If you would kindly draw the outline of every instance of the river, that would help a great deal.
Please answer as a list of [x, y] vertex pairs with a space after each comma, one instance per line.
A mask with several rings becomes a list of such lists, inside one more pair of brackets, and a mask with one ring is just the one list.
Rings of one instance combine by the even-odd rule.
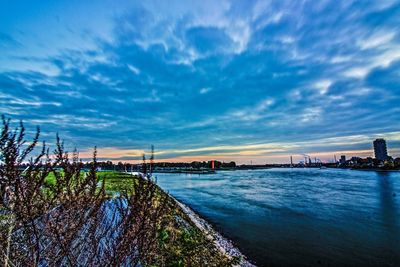
[[224, 171], [220, 171], [215, 174], [204, 175], [182, 174], [156, 174], [158, 184], [176, 198], [189, 206], [201, 216], [214, 225], [217, 230], [233, 241], [252, 262], [259, 266], [400, 266], [400, 172], [381, 172], [332, 169], [277, 169]]

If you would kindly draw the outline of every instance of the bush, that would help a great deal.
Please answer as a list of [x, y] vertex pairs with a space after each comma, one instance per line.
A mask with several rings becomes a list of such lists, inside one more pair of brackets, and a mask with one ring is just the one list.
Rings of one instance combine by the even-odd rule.
[[86, 172], [82, 171], [82, 163], [74, 151], [71, 158], [57, 135], [54, 156], [50, 157], [49, 150], [44, 142], [38, 150], [40, 132], [39, 128], [31, 143], [25, 141], [25, 129], [22, 123], [14, 130], [10, 130], [10, 121], [2, 117], [2, 127], [0, 141], [0, 265], [5, 266], [65, 266], [117, 266], [124, 265], [135, 266], [139, 264], [150, 265], [154, 256], [159, 254], [159, 230], [165, 226], [167, 196], [157, 193], [157, 187], [153, 181], [144, 177], [136, 177], [133, 183], [120, 192], [119, 197], [112, 197], [106, 193], [105, 186], [107, 178], [99, 178], [96, 171], [96, 148], [90, 170]]

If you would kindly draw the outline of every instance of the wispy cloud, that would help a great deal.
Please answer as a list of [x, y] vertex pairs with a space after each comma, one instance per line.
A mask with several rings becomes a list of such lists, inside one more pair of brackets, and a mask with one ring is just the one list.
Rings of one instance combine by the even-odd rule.
[[209, 87], [204, 87], [200, 89], [199, 93], [201, 94], [205, 94], [211, 91], [213, 89]]

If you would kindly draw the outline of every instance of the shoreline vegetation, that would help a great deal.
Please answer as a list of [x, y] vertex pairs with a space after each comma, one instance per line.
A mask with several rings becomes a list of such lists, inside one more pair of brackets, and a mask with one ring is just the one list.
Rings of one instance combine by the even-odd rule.
[[10, 121], [3, 118], [0, 139], [0, 265], [5, 267], [14, 266], [187, 266], [252, 266], [232, 243], [213, 230], [208, 224], [187, 207], [162, 190], [156, 183], [152, 175], [153, 152], [150, 158], [150, 169], [143, 155], [142, 172], [138, 176], [117, 171], [99, 172], [95, 147], [92, 162], [84, 163], [79, 159], [76, 151], [70, 154], [64, 148], [64, 144], [57, 135], [54, 153], [50, 154], [50, 150], [45, 143], [39, 145], [40, 129], [29, 143], [25, 138], [25, 129], [22, 123], [15, 129], [11, 128]]

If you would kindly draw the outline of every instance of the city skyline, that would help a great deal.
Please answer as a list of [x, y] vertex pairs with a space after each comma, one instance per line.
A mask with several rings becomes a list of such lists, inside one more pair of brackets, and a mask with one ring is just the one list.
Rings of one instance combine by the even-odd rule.
[[[394, 159], [396, 158], [400, 158], [400, 156], [389, 152], [397, 150], [387, 147], [387, 141], [383, 138], [378, 138], [371, 141], [371, 149], [367, 150], [345, 151], [337, 151], [330, 155], [328, 152], [307, 154], [305, 153], [298, 154], [282, 155], [274, 159], [277, 161], [270, 161], [268, 156], [265, 161], [255, 158], [255, 161], [250, 156], [248, 159], [236, 162], [239, 164], [243, 164], [247, 165], [258, 164], [264, 165], [265, 164], [298, 164], [311, 162], [314, 163], [318, 162], [325, 163], [341, 163], [343, 156], [345, 161], [352, 158], [368, 158], [377, 159], [383, 161], [390, 158]], [[236, 161], [231, 158], [228, 160], [224, 157], [204, 155], [199, 157], [189, 158], [185, 158], [179, 157], [170, 159], [161, 157], [161, 159], [154, 158], [154, 162], [173, 162], [177, 163], [182, 162], [193, 162], [198, 161], [203, 162], [207, 162], [215, 160], [220, 160], [223, 162]], [[109, 157], [100, 157], [99, 160], [111, 161], [114, 163], [142, 163], [144, 159], [131, 160], [113, 159], [115, 154], [115, 150], [100, 149], [100, 154], [105, 155], [109, 155]], [[376, 155], [381, 152], [376, 152], [375, 143], [377, 140], [383, 140], [386, 154], [385, 154], [384, 158]], [[85, 151], [83, 155], [86, 160], [90, 162], [93, 151]], [[143, 153], [140, 155], [150, 156], [152, 151], [141, 150], [135, 150], [134, 153]], [[165, 153], [164, 151], [160, 152], [154, 151], [155, 156]]]
[[37, 124], [42, 130], [42, 139], [53, 145], [57, 131], [70, 150], [77, 148], [83, 158], [90, 159], [93, 146], [98, 146], [99, 159], [128, 162], [140, 161], [143, 153], [149, 153], [150, 145], [155, 145], [157, 161], [172, 161], [217, 160], [259, 164], [272, 163], [289, 163], [291, 154], [294, 161], [300, 161], [307, 154], [325, 161], [333, 160], [334, 155], [373, 157], [372, 141], [383, 137], [388, 143], [389, 155], [400, 157], [399, 75], [400, 67], [400, 1], [359, 2], [339, 1], [282, 1], [276, 2], [254, 1], [196, 1], [189, 3], [178, 1], [147, 1], [143, 3], [122, 1], [99, 1], [94, 3], [78, 1], [15, 1], [0, 3], [0, 112], [15, 121], [23, 120], [31, 135]]

